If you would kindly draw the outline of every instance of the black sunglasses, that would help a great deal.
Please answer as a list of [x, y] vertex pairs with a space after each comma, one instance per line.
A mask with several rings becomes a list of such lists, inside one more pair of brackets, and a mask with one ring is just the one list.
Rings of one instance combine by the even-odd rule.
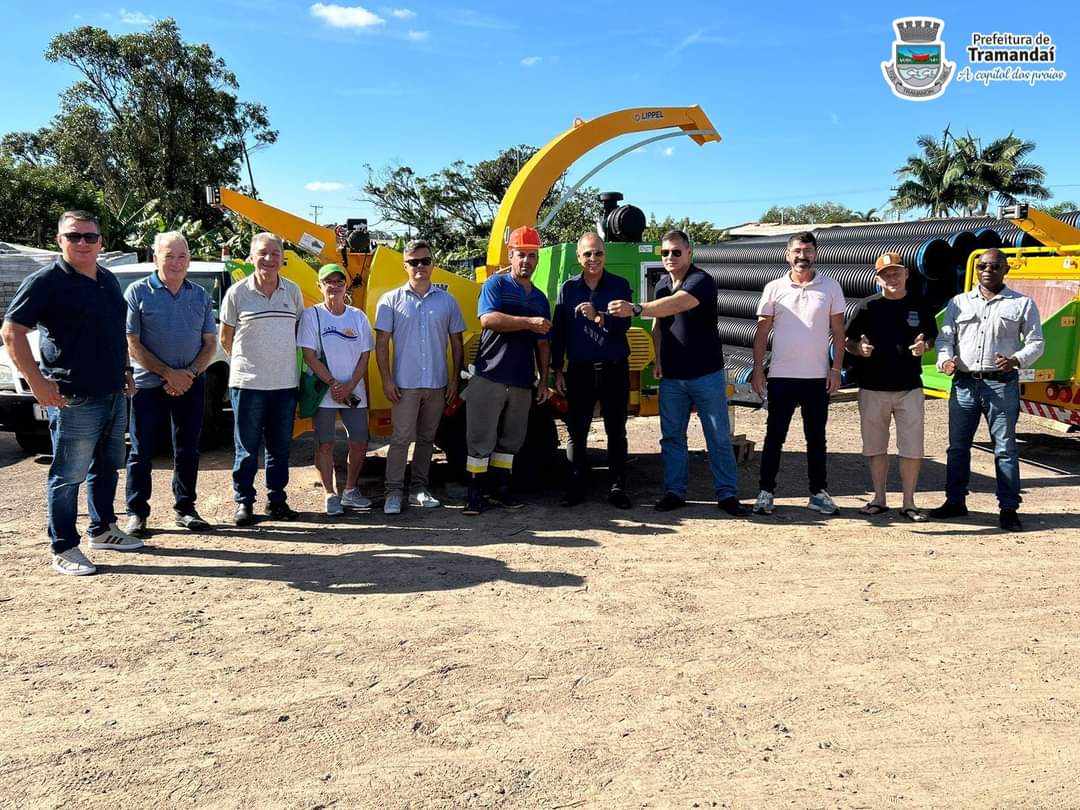
[[981, 269], [986, 269], [999, 268], [1007, 266], [1007, 262], [996, 261], [998, 262], [979, 262], [975, 264], [976, 268]]
[[665, 258], [671, 256], [677, 258], [681, 257], [683, 254], [683, 249], [661, 249], [661, 256]]
[[585, 258], [599, 257], [603, 257], [606, 253], [602, 250], [595, 250], [591, 251], [583, 251], [581, 255]]
[[101, 237], [101, 233], [90, 233], [71, 232], [67, 233], [61, 234], [65, 239], [73, 243], [79, 243], [85, 240], [86, 244], [94, 244], [98, 243]]
[[405, 259], [406, 264], [413, 268], [420, 267], [426, 267], [431, 266], [433, 261], [431, 257], [421, 257], [423, 258]]

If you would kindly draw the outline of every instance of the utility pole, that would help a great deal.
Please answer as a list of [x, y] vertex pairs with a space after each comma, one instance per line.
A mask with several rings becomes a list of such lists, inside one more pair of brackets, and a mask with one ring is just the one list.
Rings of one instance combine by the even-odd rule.
[[319, 211], [323, 209], [326, 206], [314, 204], [310, 204], [310, 209], [312, 210], [314, 223], [318, 225], [318, 219]]

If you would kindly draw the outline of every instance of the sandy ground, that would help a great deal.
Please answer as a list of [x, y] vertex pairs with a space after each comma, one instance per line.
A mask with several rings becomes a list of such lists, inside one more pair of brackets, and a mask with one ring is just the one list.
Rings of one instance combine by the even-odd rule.
[[[168, 459], [155, 474], [153, 536], [142, 553], [94, 552], [101, 575], [76, 580], [51, 574], [45, 548], [43, 486], [47, 460], [23, 456], [9, 437], [2, 437], [0, 680], [0, 803], [4, 807], [420, 807], [1080, 808], [1080, 681], [1078, 440], [1022, 423], [1027, 533], [1007, 535], [997, 529], [990, 453], [975, 453], [971, 518], [913, 526], [892, 513], [870, 520], [854, 513], [868, 499], [854, 404], [834, 404], [830, 426], [830, 488], [844, 512], [826, 519], [806, 510], [801, 434], [792, 432], [773, 518], [727, 519], [714, 507], [703, 458], [694, 460], [691, 507], [663, 515], [650, 509], [661, 482], [655, 418], [632, 423], [634, 510], [620, 513], [598, 500], [572, 511], [559, 508], [556, 493], [540, 495], [525, 510], [464, 518], [459, 506], [387, 519], [379, 512], [334, 522], [322, 516], [306, 439], [296, 447], [291, 502], [309, 513], [297, 524], [273, 523], [196, 535], [169, 527]], [[928, 402], [929, 455], [920, 484], [924, 506], [939, 504], [944, 477], [945, 405]], [[204, 458], [200, 508], [221, 523], [231, 515], [228, 452]], [[739, 410], [737, 428], [761, 444], [763, 415]], [[740, 494], [749, 500], [756, 491], [757, 455], [741, 472]], [[380, 460], [373, 460], [367, 488], [376, 492]]]

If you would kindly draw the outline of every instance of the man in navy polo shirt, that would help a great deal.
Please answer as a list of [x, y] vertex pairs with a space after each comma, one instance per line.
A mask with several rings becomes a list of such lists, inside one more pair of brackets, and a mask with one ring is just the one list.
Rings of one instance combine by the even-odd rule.
[[177, 231], [157, 234], [154, 243], [155, 272], [126, 290], [128, 347], [135, 366], [136, 393], [132, 401], [130, 433], [132, 446], [127, 465], [127, 533], [138, 536], [146, 532], [150, 508], [153, 453], [161, 425], [171, 423], [175, 463], [172, 484], [177, 525], [192, 530], [204, 530], [210, 526], [195, 509], [200, 437], [204, 408], [205, 370], [216, 352], [217, 342], [212, 303], [206, 290], [186, 279], [191, 258], [186, 238]]
[[746, 516], [750, 511], [737, 500], [736, 464], [730, 440], [724, 357], [716, 325], [716, 285], [712, 277], [693, 264], [689, 238], [684, 231], [670, 230], [661, 239], [661, 259], [667, 274], [658, 281], [652, 301], [636, 305], [624, 300], [610, 303], [608, 313], [618, 317], [642, 316], [654, 318], [653, 337], [656, 348], [654, 374], [660, 381], [660, 411], [661, 445], [665, 493], [653, 507], [659, 512], [684, 507], [688, 488], [689, 464], [687, 430], [692, 409], [696, 408], [703, 429], [718, 507], [733, 517]]
[[[131, 550], [142, 547], [142, 542], [117, 529], [113, 502], [120, 468], [124, 464], [127, 399], [135, 390], [128, 363], [124, 332], [125, 304], [117, 279], [97, 263], [101, 239], [96, 217], [85, 211], [67, 211], [59, 218], [57, 239], [62, 258], [25, 278], [8, 309], [0, 336], [38, 403], [47, 409], [53, 452], [47, 483], [48, 527], [54, 571], [74, 576], [95, 574], [96, 568], [79, 549], [80, 536], [76, 528], [79, 487], [85, 479], [90, 522], [87, 533], [90, 549]], [[40, 367], [34, 360], [27, 335], [34, 328], [40, 331]]]
[[[631, 289], [627, 279], [605, 272], [604, 241], [595, 233], [585, 233], [578, 241], [577, 258], [583, 272], [566, 281], [561, 287], [553, 318], [552, 361], [555, 372], [555, 389], [566, 396], [569, 404], [567, 454], [571, 470], [562, 502], [562, 506], [574, 506], [585, 501], [587, 470], [587, 439], [596, 401], [601, 403], [608, 448], [608, 468], [609, 502], [619, 508], [629, 508], [631, 504], [626, 493], [625, 470], [627, 455], [626, 421], [629, 392], [629, 345], [626, 337], [631, 319], [608, 315], [607, 308], [610, 301], [631, 299]], [[563, 370], [564, 355], [568, 360], [567, 369]]]
[[545, 402], [552, 394], [546, 383], [550, 359], [550, 305], [545, 295], [533, 286], [531, 278], [536, 266], [541, 243], [539, 233], [532, 227], [522, 226], [512, 232], [508, 243], [511, 266], [510, 272], [493, 275], [485, 281], [479, 297], [478, 312], [482, 329], [481, 340], [475, 363], [475, 373], [462, 396], [467, 401], [466, 428], [468, 495], [464, 515], [479, 515], [483, 508], [484, 478], [490, 467], [491, 480], [486, 493], [491, 501], [506, 508], [515, 509], [524, 505], [511, 494], [511, 478], [514, 456], [523, 445], [527, 432], [530, 404], [538, 366], [540, 378], [536, 402]]

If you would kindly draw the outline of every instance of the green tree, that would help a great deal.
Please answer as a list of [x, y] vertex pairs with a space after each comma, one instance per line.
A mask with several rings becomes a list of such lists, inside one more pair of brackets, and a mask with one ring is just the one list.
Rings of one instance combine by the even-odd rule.
[[1075, 201], [1070, 200], [1066, 200], [1061, 202], [1047, 205], [1037, 206], [1041, 211], [1055, 217], [1059, 217], [1064, 214], [1078, 210], [1080, 207]]
[[96, 188], [62, 168], [55, 166], [39, 166], [0, 155], [0, 240], [38, 247], [55, 249], [56, 223], [61, 213], [71, 209], [98, 209], [100, 201]]
[[987, 214], [994, 199], [1001, 205], [1014, 204], [1023, 200], [1047, 200], [1051, 195], [1043, 184], [1046, 173], [1044, 168], [1026, 160], [1037, 144], [1031, 141], [1024, 141], [1010, 132], [1007, 136], [992, 141], [984, 148], [981, 141], [970, 133], [955, 140], [958, 160], [964, 169], [964, 175], [969, 186], [967, 204], [968, 214]]
[[164, 18], [145, 32], [114, 36], [104, 29], [86, 25], [53, 37], [45, 53], [46, 60], [72, 66], [83, 77], [62, 92], [59, 111], [50, 125], [33, 132], [9, 133], [0, 143], [0, 151], [36, 166], [56, 166], [96, 186], [117, 215], [125, 208], [125, 199], [133, 199], [138, 207], [156, 198], [161, 214], [167, 218], [182, 216], [217, 223], [222, 214], [207, 204], [203, 189], [206, 184], [237, 185], [249, 150], [275, 142], [278, 133], [270, 128], [266, 108], [237, 98], [238, 80], [208, 45], [184, 43], [174, 20]]
[[947, 126], [940, 141], [930, 135], [919, 136], [917, 143], [923, 153], [909, 156], [904, 164], [894, 173], [902, 179], [889, 203], [895, 208], [903, 212], [924, 208], [931, 217], [947, 216], [968, 205], [972, 197], [965, 173], [964, 165], [959, 158]]
[[772, 206], [761, 215], [759, 222], [821, 224], [825, 224], [855, 221], [855, 212], [843, 205], [829, 201], [817, 203], [809, 203], [792, 206]]
[[727, 240], [729, 236], [728, 232], [716, 227], [713, 223], [705, 221], [693, 221], [688, 218], [676, 219], [669, 216], [657, 221], [656, 214], [650, 213], [648, 224], [643, 234], [642, 241], [653, 242], [659, 242], [664, 233], [674, 229], [684, 231], [694, 244], [712, 244]]
[[[520, 169], [537, 151], [535, 147], [518, 145], [500, 151], [495, 158], [471, 164], [459, 160], [430, 175], [419, 175], [410, 166], [398, 165], [376, 169], [366, 165], [368, 176], [363, 189], [365, 199], [375, 207], [383, 221], [402, 226], [410, 236], [421, 236], [435, 245], [438, 261], [485, 255], [494, 218], [505, 194]], [[593, 228], [601, 207], [594, 188], [582, 188], [569, 197], [541, 233], [546, 242], [553, 243], [576, 240], [583, 231]], [[546, 196], [539, 211], [539, 221], [543, 220], [568, 187], [561, 177]]]

